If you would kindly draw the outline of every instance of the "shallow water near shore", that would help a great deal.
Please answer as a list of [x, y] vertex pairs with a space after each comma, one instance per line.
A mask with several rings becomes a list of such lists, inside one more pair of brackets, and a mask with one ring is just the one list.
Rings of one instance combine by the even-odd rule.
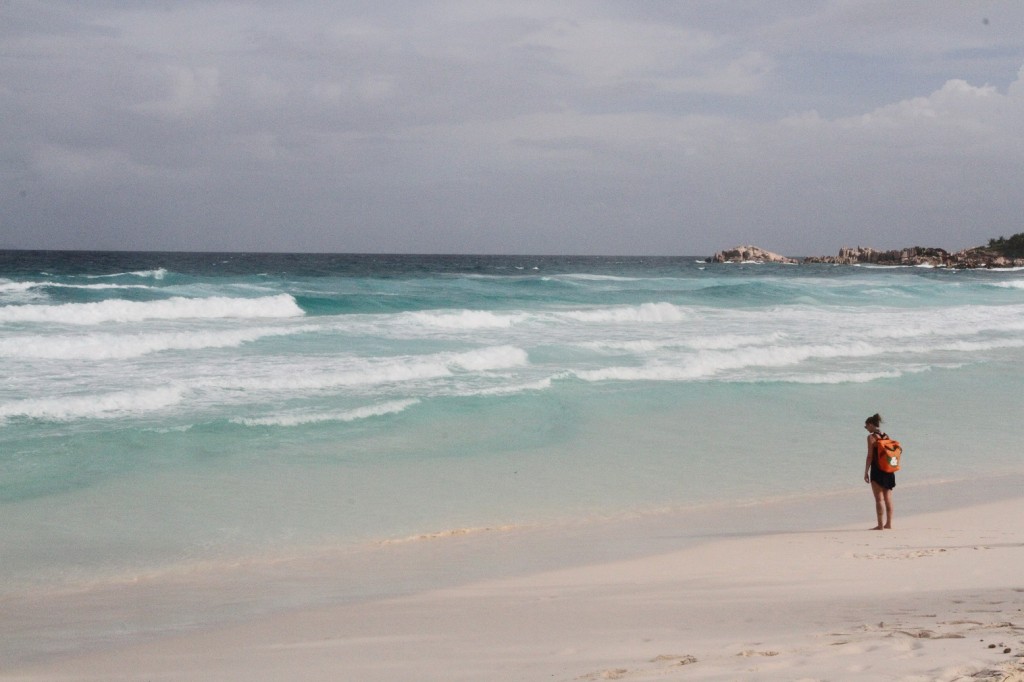
[[720, 503], [744, 503], [856, 489], [864, 469], [864, 418], [878, 410], [907, 451], [898, 486], [1020, 471], [1024, 383], [1024, 273], [814, 266], [710, 265], [691, 258], [460, 257], [50, 253], [5, 252], [0, 259], [0, 445], [0, 584], [12, 596], [169, 574], [199, 566], [276, 560], [431, 534], [576, 522]]

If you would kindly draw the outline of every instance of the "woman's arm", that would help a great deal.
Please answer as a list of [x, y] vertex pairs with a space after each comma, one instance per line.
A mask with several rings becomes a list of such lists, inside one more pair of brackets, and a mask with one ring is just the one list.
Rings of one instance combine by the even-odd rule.
[[875, 434], [869, 434], [867, 438], [867, 454], [865, 466], [864, 478], [865, 482], [870, 482], [870, 469], [876, 449], [875, 446], [876, 438]]

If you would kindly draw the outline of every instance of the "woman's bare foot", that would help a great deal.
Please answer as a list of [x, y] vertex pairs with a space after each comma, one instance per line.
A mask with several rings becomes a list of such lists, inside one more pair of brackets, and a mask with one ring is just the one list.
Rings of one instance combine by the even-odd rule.
[[879, 525], [870, 529], [871, 530], [883, 530], [883, 526]]

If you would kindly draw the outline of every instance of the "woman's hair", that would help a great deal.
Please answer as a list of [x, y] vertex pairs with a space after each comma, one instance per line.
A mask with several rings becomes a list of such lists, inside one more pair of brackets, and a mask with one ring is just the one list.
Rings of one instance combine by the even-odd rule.
[[865, 424], [870, 424], [876, 427], [879, 427], [883, 420], [880, 414], [876, 413], [865, 420]]

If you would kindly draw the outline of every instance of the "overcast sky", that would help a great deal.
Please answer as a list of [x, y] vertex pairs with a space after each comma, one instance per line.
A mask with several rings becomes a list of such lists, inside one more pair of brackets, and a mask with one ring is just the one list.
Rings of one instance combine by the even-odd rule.
[[743, 243], [791, 255], [834, 254], [842, 245], [968, 247], [1024, 230], [1024, 2], [817, 0], [674, 1], [468, 0], [464, 2], [139, 0], [54, 2], [0, 0], [0, 248], [456, 253], [702, 255]]

